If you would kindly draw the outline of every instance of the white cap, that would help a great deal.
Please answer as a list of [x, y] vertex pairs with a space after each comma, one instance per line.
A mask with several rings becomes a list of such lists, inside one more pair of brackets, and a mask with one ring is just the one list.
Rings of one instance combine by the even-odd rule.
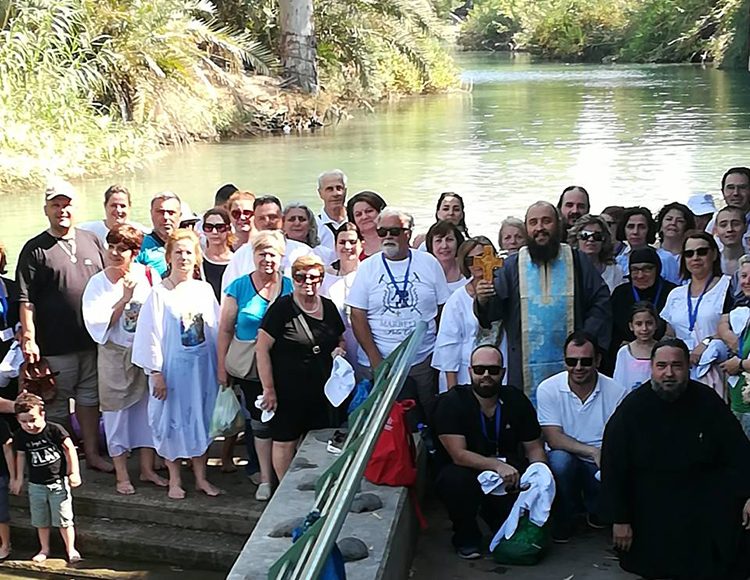
[[74, 187], [68, 182], [59, 178], [53, 178], [48, 181], [44, 193], [45, 201], [48, 201], [60, 196], [66, 197], [72, 200], [76, 198]]
[[687, 205], [694, 215], [698, 216], [710, 214], [714, 214], [717, 210], [712, 196], [706, 192], [702, 194], [696, 194], [691, 196], [687, 201]]
[[181, 200], [181, 212], [180, 223], [187, 222], [196, 222], [200, 221], [200, 216], [199, 216], [193, 212], [187, 202]]

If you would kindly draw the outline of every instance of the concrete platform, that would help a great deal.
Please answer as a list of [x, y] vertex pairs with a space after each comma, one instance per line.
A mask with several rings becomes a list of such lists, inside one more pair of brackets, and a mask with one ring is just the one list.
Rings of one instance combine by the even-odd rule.
[[553, 544], [542, 563], [535, 566], [506, 566], [497, 564], [488, 556], [479, 560], [468, 561], [458, 558], [451, 545], [451, 524], [443, 507], [435, 496], [431, 495], [424, 501], [429, 527], [420, 534], [410, 576], [411, 580], [462, 580], [468, 578], [495, 579], [500, 575], [517, 580], [633, 580], [639, 577], [622, 570], [611, 550], [610, 531], [583, 529], [567, 544], [561, 545]]

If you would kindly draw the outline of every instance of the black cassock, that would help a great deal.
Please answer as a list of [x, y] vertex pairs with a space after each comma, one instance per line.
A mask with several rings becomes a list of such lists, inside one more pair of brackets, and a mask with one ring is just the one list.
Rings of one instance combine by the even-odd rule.
[[750, 495], [750, 442], [726, 404], [708, 387], [692, 380], [679, 399], [673, 402], [664, 401], [654, 393], [649, 380], [623, 401], [606, 426], [602, 449], [602, 470], [601, 516], [612, 523], [631, 523], [633, 530], [633, 545], [621, 558], [621, 568], [648, 578], [713, 579], [719, 580], [747, 578], [747, 533], [741, 527], [741, 509]]

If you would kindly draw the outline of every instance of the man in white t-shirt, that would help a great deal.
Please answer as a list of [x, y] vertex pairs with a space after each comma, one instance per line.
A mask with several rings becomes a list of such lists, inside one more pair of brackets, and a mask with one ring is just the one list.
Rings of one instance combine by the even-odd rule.
[[574, 517], [579, 512], [582, 500], [590, 527], [602, 527], [595, 516], [601, 482], [595, 477], [600, 467], [600, 454], [604, 429], [609, 418], [628, 393], [627, 389], [597, 371], [601, 357], [598, 353], [594, 339], [585, 331], [577, 331], [568, 336], [564, 345], [564, 361], [566, 370], [541, 382], [537, 390], [537, 406], [538, 418], [549, 450], [548, 455], [550, 467], [555, 477], [557, 489], [554, 510], [553, 540], [559, 543], [566, 543], [572, 534]]
[[[280, 201], [276, 196], [266, 195], [255, 199], [253, 204], [254, 214], [254, 226], [258, 231], [267, 230], [282, 230], [282, 206]], [[254, 255], [252, 245], [248, 243], [242, 246], [232, 257], [222, 277], [222, 292], [231, 282], [240, 277], [252, 273], [255, 269]], [[281, 269], [284, 275], [291, 277], [291, 267], [295, 260], [302, 256], [314, 254], [313, 250], [306, 244], [289, 239], [285, 239], [286, 245], [286, 250], [281, 262]]]
[[320, 245], [335, 251], [335, 233], [347, 220], [346, 206], [347, 184], [347, 177], [345, 173], [337, 168], [323, 173], [318, 177], [318, 193], [324, 204], [321, 212], [317, 218], [318, 233]]
[[435, 344], [437, 325], [442, 307], [450, 295], [444, 273], [438, 261], [429, 253], [411, 250], [409, 243], [413, 228], [412, 215], [387, 207], [377, 218], [377, 232], [381, 240], [381, 251], [361, 263], [346, 302], [351, 309], [352, 328], [360, 346], [358, 361], [360, 373], [367, 377], [412, 331], [419, 320], [428, 323], [428, 329], [418, 350], [409, 375], [416, 384], [418, 403], [423, 413], [430, 414], [437, 391], [437, 375], [431, 364], [431, 355]]

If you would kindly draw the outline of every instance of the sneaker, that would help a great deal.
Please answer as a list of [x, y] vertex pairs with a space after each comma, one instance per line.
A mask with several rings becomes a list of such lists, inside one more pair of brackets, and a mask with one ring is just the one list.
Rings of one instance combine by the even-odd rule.
[[607, 525], [594, 514], [587, 514], [586, 520], [589, 527], [593, 529], [598, 530], [607, 528]]
[[478, 548], [471, 546], [466, 546], [464, 547], [457, 547], [456, 550], [458, 556], [463, 559], [468, 560], [472, 560], [481, 558], [482, 554]]
[[255, 499], [259, 501], [267, 501], [271, 498], [272, 494], [272, 488], [270, 483], [260, 483], [256, 491], [255, 495]]

